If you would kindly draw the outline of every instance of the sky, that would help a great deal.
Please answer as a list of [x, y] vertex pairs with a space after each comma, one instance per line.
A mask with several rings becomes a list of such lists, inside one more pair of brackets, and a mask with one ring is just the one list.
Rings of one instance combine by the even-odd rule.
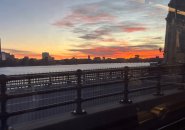
[[48, 52], [57, 59], [62, 59], [75, 57], [78, 58], [85, 58], [89, 55], [92, 57], [126, 58], [130, 58], [136, 55], [140, 55], [141, 58], [147, 58], [159, 56], [162, 57], [162, 53], [159, 51], [159, 47], [164, 48], [165, 31], [166, 23], [165, 19], [167, 15], [168, 9], [167, 5], [170, 0], [72, 0], [74, 1], [66, 0], [0, 0], [0, 37], [2, 41], [2, 50], [9, 53], [14, 54], [17, 58], [21, 58], [25, 56], [28, 56], [32, 58], [41, 58], [41, 52]]

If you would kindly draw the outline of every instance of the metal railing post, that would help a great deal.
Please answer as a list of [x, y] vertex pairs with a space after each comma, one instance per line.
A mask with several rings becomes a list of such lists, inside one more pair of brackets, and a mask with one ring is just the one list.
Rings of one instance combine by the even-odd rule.
[[82, 108], [82, 93], [81, 95], [82, 91], [82, 82], [81, 84], [82, 78], [81, 80], [82, 74], [82, 70], [78, 69], [80, 70], [77, 70], [77, 83], [76, 90], [77, 94], [76, 105], [76, 111], [75, 109], [72, 113], [76, 115], [86, 114], [85, 113], [87, 112], [83, 109]]
[[52, 78], [50, 74], [49, 77], [49, 84], [48, 84], [51, 88], [52, 82]]
[[[181, 71], [182, 73], [182, 78], [181, 83], [184, 84], [185, 82], [185, 64], [183, 64], [182, 67]], [[185, 86], [183, 85], [179, 87], [180, 90], [184, 90], [185, 88]]]
[[8, 126], [7, 122], [8, 118], [7, 107], [7, 98], [6, 89], [7, 91], [6, 84], [7, 80], [6, 75], [0, 75], [0, 79], [1, 91], [1, 101], [2, 99], [1, 104], [1, 113], [2, 117], [1, 122], [1, 130], [8, 130]]
[[109, 76], [109, 80], [112, 80], [112, 71], [110, 69]]
[[99, 82], [100, 80], [100, 78], [99, 73], [96, 73], [96, 82]]
[[122, 103], [127, 104], [131, 104], [132, 102], [129, 98], [128, 96], [129, 92], [128, 88], [129, 80], [129, 68], [127, 65], [124, 69], [124, 92], [123, 90], [124, 98], [119, 102]]
[[157, 82], [156, 93], [153, 94], [156, 96], [161, 96], [165, 95], [162, 93], [161, 86], [161, 81], [162, 75], [161, 77], [162, 73], [162, 69], [161, 65], [158, 65], [157, 70]]
[[32, 79], [28, 78], [28, 87], [32, 89], [31, 86], [31, 80]]

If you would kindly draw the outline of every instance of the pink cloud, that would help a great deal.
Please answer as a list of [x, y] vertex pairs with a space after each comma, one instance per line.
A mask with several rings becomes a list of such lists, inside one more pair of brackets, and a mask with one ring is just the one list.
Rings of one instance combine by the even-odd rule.
[[107, 43], [105, 42], [112, 43], [122, 45], [128, 45], [128, 42], [123, 40], [119, 40], [112, 38], [105, 39], [103, 38], [98, 42], [103, 42]]
[[127, 32], [130, 33], [135, 32], [144, 31], [148, 29], [144, 27], [124, 27], [123, 30], [123, 32]]
[[115, 20], [116, 17], [110, 13], [103, 11], [101, 11], [99, 5], [90, 5], [92, 6], [88, 5], [90, 6], [75, 8], [77, 9], [72, 10], [72, 12], [64, 17], [62, 19], [55, 22], [52, 24], [58, 27], [72, 27], [77, 24], [82, 24], [97, 23], [110, 21], [110, 22]]
[[58, 27], [73, 27], [74, 25], [74, 24], [68, 21], [58, 21], [52, 24]]

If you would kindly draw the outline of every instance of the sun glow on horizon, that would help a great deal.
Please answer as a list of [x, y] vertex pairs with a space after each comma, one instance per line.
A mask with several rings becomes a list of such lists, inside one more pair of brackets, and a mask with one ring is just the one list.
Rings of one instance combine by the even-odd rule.
[[[121, 58], [128, 59], [133, 58], [136, 56], [134, 55], [139, 55], [139, 58], [143, 59], [152, 58], [158, 57], [163, 58], [163, 53], [159, 52], [159, 50], [138, 50], [138, 51], [122, 52], [118, 52], [115, 54], [111, 56], [112, 55], [103, 55], [105, 56], [97, 55], [90, 55], [92, 59], [96, 57], [101, 57], [102, 59], [102, 57], [115, 59], [117, 58]], [[88, 55], [87, 54], [83, 54], [79, 53], [76, 55], [72, 55], [72, 56], [70, 55], [66, 56], [58, 55], [54, 55], [50, 54], [51, 56], [55, 58], [55, 60], [69, 59], [73, 58], [82, 59], [87, 59]], [[38, 59], [42, 59], [42, 55], [40, 54], [27, 55], [21, 54], [15, 54], [15, 58], [21, 59], [22, 58], [26, 57]]]

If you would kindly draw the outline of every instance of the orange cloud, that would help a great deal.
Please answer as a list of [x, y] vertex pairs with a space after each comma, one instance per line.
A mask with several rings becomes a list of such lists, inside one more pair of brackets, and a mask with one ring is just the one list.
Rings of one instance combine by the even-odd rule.
[[[162, 59], [163, 55], [163, 54], [157, 50], [135, 50], [123, 52], [116, 49], [112, 50], [100, 48], [96, 48], [94, 51], [94, 54], [89, 54], [93, 57], [101, 56], [104, 57], [102, 56], [109, 58], [107, 57], [114, 58], [132, 58], [136, 56], [134, 55], [139, 55], [141, 59], [142, 57], [143, 59], [148, 58], [153, 58], [157, 56], [161, 57]], [[76, 55], [70, 54], [72, 55], [51, 55], [57, 60], [65, 59], [69, 58], [69, 59], [73, 57], [80, 58], [87, 58], [87, 56], [88, 54], [80, 52], [76, 53], [74, 54]], [[31, 55], [25, 55], [31, 58], [41, 59], [41, 54], [33, 54]], [[110, 54], [112, 55], [108, 54], [100, 55], [96, 55], [95, 53], [103, 52], [101, 53], [103, 54], [104, 52], [105, 51], [110, 51], [108, 52], [112, 51], [110, 52], [118, 51], [115, 53]], [[16, 59], [17, 58], [22, 58], [26, 56], [22, 54], [21, 54], [15, 54]]]
[[159, 52], [159, 50], [134, 50], [136, 51], [124, 52], [118, 52], [117, 54], [113, 55], [115, 58], [120, 58], [118, 57], [124, 58], [128, 58], [126, 59], [135, 57], [135, 55], [139, 55], [141, 59], [142, 57], [142, 59], [149, 58], [153, 58], [157, 56], [161, 57], [162, 58], [163, 57], [163, 53]]
[[41, 58], [41, 54], [22, 54], [14, 53], [15, 57], [18, 58], [25, 58], [23, 57], [28, 56], [30, 58], [42, 59]]
[[159, 48], [158, 46], [150, 45], [141, 45], [139, 46], [116, 46], [102, 47], [97, 47], [89, 49], [75, 49], [69, 50], [73, 53], [78, 53], [82, 54], [89, 55], [96, 57], [98, 56], [103, 57], [120, 58], [132, 58], [136, 56], [134, 55], [140, 55], [140, 58], [148, 58], [157, 57], [155, 56], [163, 57], [163, 54], [157, 49]]
[[[129, 46], [126, 45], [127, 43], [123, 41], [118, 41], [115, 39], [111, 39], [111, 38], [109, 39], [103, 39], [102, 43], [103, 42], [115, 42], [115, 41], [126, 44], [123, 46], [96, 46], [89, 49], [81, 47], [81, 49], [70, 49], [68, 53], [58, 54], [51, 54], [51, 56], [58, 60], [67, 58], [69, 59], [73, 57], [80, 58], [87, 58], [87, 55], [91, 55], [91, 57], [101, 57], [120, 58], [132, 58], [136, 56], [134, 55], [140, 55], [140, 58], [148, 58], [157, 57], [155, 56], [163, 57], [163, 54], [158, 50], [159, 46], [150, 44], [145, 45]], [[13, 50], [11, 54], [14, 54], [16, 58], [22, 58], [26, 56], [30, 57], [31, 58], [41, 59], [42, 57], [41, 53], [35, 53], [31, 52], [27, 53], [19, 50]]]

